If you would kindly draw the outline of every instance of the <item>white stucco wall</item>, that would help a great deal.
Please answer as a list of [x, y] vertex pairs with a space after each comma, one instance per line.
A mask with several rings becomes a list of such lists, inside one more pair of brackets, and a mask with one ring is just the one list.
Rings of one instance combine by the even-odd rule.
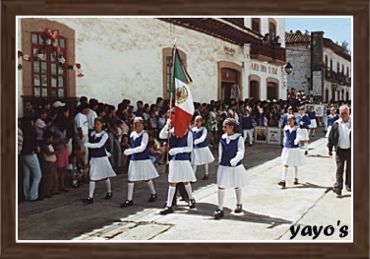
[[309, 94], [310, 81], [309, 80], [311, 77], [311, 53], [309, 48], [301, 47], [290, 47], [286, 49], [286, 57], [287, 61], [291, 64], [293, 68], [293, 72], [289, 75], [287, 75], [288, 85], [288, 89], [294, 88], [297, 90], [304, 90], [305, 94]]
[[[178, 26], [174, 28], [172, 35], [170, 33], [170, 24], [165, 22], [150, 18], [110, 19], [80, 19], [52, 19], [70, 26], [76, 31], [76, 60], [81, 64], [84, 71], [85, 77], [77, 80], [77, 96], [85, 95], [89, 97], [94, 97], [104, 102], [115, 104], [119, 103], [123, 98], [127, 97], [134, 101], [141, 99], [146, 102], [154, 103], [158, 96], [162, 96], [163, 83], [162, 72], [162, 48], [171, 47], [174, 38], [177, 42], [177, 47], [186, 53], [188, 71], [194, 81], [191, 87], [194, 101], [201, 102], [207, 102], [213, 99], [217, 99], [217, 61], [230, 61], [240, 65], [248, 60], [241, 47], [198, 32], [189, 30]], [[225, 46], [236, 50], [233, 56], [227, 55], [224, 50]]]

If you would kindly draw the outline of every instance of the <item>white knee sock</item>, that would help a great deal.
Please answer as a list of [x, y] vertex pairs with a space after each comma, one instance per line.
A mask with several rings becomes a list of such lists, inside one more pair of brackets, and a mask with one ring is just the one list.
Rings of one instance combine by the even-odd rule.
[[282, 172], [282, 180], [285, 181], [286, 179], [287, 174], [288, 170], [288, 169], [289, 168], [284, 166]]
[[108, 177], [105, 181], [106, 187], [106, 191], [107, 193], [111, 193], [111, 183], [109, 178]]
[[189, 199], [193, 199], [192, 188], [190, 183], [186, 184], [187, 185], [184, 184], [186, 190], [189, 197]]
[[176, 189], [176, 187], [174, 186], [169, 186], [168, 193], [167, 204], [166, 202], [167, 207], [172, 207], [172, 203]]
[[298, 178], [298, 166], [294, 166], [295, 172], [295, 178]]
[[90, 181], [89, 184], [89, 198], [93, 198], [94, 196], [95, 185], [95, 181]]
[[146, 182], [148, 183], [147, 184], [150, 190], [151, 194], [156, 194], [156, 193], [153, 182], [154, 181], [150, 180]]
[[205, 175], [208, 175], [209, 169], [209, 165], [207, 164], [205, 164]]
[[193, 170], [195, 175], [196, 175], [197, 167], [197, 165], [193, 165]]
[[235, 188], [236, 197], [237, 201], [237, 204], [241, 204], [241, 198], [242, 192], [241, 188]]
[[128, 193], [127, 200], [131, 201], [133, 199], [134, 183], [128, 183]]
[[218, 189], [218, 208], [221, 210], [223, 210], [224, 197], [225, 191], [224, 189]]

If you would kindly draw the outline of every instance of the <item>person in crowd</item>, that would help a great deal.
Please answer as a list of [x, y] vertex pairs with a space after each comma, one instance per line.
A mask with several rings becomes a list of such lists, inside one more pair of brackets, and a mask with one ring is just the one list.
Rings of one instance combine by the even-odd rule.
[[26, 100], [24, 103], [24, 117], [28, 117], [33, 120], [36, 119], [37, 115], [37, 113], [34, 108], [33, 103], [31, 100]]
[[217, 147], [216, 143], [218, 143], [219, 137], [218, 130], [219, 132], [218, 123], [217, 112], [217, 108], [214, 104], [210, 110], [208, 116], [208, 122], [210, 125], [210, 131], [211, 135], [210, 140], [210, 145], [212, 148], [216, 148]]
[[332, 151], [334, 146], [336, 154], [336, 162], [337, 166], [336, 175], [336, 181], [334, 185], [333, 190], [338, 196], [341, 196], [343, 187], [343, 178], [344, 166], [346, 166], [345, 175], [345, 187], [348, 192], [351, 192], [351, 123], [350, 112], [348, 106], [342, 105], [339, 109], [339, 114], [340, 118], [333, 123], [329, 134], [328, 143], [329, 155], [332, 156]]
[[218, 197], [218, 207], [214, 214], [214, 219], [220, 219], [224, 217], [223, 208], [225, 189], [234, 187], [236, 195], [236, 206], [235, 213], [242, 213], [242, 199], [241, 201], [242, 192], [241, 188], [245, 186], [247, 182], [246, 177], [246, 170], [242, 163], [244, 156], [244, 141], [241, 134], [235, 133], [236, 121], [231, 118], [227, 118], [223, 123], [223, 129], [224, 133], [221, 138], [219, 146], [219, 165], [217, 173]]
[[114, 106], [110, 105], [109, 105], [107, 109], [107, 114], [105, 118], [104, 117], [105, 121], [108, 132], [109, 140], [109, 151], [111, 155], [110, 158], [111, 163], [114, 170], [117, 171], [121, 166], [121, 155], [120, 142], [118, 132], [117, 130], [118, 128], [116, 124], [117, 122], [116, 112]]
[[249, 110], [247, 109], [249, 108], [244, 108], [244, 112], [242, 118], [242, 122], [243, 132], [244, 142], [246, 143], [248, 138], [249, 143], [249, 147], [253, 145], [254, 131], [254, 122]]
[[135, 113], [135, 114], [137, 117], [141, 117], [143, 114], [144, 110], [143, 101], [139, 100], [136, 104], [137, 104], [137, 109]]
[[148, 148], [149, 137], [148, 133], [144, 129], [143, 121], [142, 117], [136, 117], [134, 120], [134, 130], [130, 136], [130, 147], [124, 151], [124, 155], [130, 156], [130, 161], [128, 173], [128, 192], [127, 199], [120, 205], [122, 209], [133, 205], [133, 198], [134, 186], [135, 182], [140, 181], [145, 181], [150, 189], [151, 194], [148, 202], [154, 202], [157, 198], [157, 193], [156, 193], [152, 179], [157, 178], [159, 175], [152, 161], [149, 157], [149, 146]]
[[25, 200], [30, 201], [35, 201], [39, 200], [39, 185], [42, 176], [39, 161], [37, 157], [37, 153], [41, 150], [38, 150], [36, 137], [37, 135], [34, 125], [33, 120], [31, 116], [27, 116], [22, 119], [21, 125], [21, 129], [23, 133], [23, 142], [22, 149], [20, 154], [23, 167], [23, 176], [24, 174], [23, 183], [23, 188], [24, 196]]
[[305, 155], [309, 154], [308, 153], [308, 151], [309, 135], [308, 130], [311, 123], [311, 122], [308, 116], [305, 112], [304, 106], [301, 106], [299, 109], [299, 114], [297, 118], [297, 124], [299, 128], [300, 141], [301, 141], [305, 151]]
[[[88, 120], [87, 115], [89, 111], [89, 106], [87, 102], [83, 102], [79, 107], [79, 111], [76, 115], [74, 119], [74, 125], [76, 136], [76, 140], [78, 148], [84, 151], [84, 162], [86, 166], [88, 163], [88, 150], [85, 144], [88, 142], [89, 134]], [[82, 101], [84, 100], [83, 98]]]
[[89, 100], [89, 109], [87, 115], [86, 115], [88, 120], [89, 136], [93, 130], [94, 132], [94, 125], [95, 119], [96, 119], [98, 115], [97, 115], [96, 111], [98, 107], [98, 100], [93, 98]]
[[303, 155], [299, 147], [299, 144], [301, 140], [301, 136], [299, 133], [297, 126], [296, 119], [294, 115], [289, 115], [287, 120], [288, 124], [284, 128], [284, 141], [283, 148], [281, 156], [281, 163], [283, 167], [281, 181], [277, 184], [283, 187], [281, 188], [286, 188], [286, 179], [288, 171], [288, 166], [294, 167], [295, 171], [295, 176], [293, 184], [295, 185], [299, 184], [298, 173], [298, 167], [303, 165]]
[[191, 154], [191, 162], [193, 166], [195, 176], [197, 171], [197, 166], [204, 165], [205, 167], [205, 172], [202, 180], [207, 180], [209, 177], [209, 164], [213, 162], [214, 158], [209, 148], [207, 139], [208, 133], [207, 129], [203, 125], [204, 121], [202, 116], [198, 115], [194, 121], [194, 127], [192, 128], [193, 138], [194, 143], [193, 150]]
[[106, 149], [106, 145], [108, 141], [108, 133], [104, 129], [104, 119], [100, 117], [95, 119], [95, 131], [92, 132], [92, 137], [90, 142], [85, 143], [86, 148], [91, 148], [90, 170], [89, 179], [90, 177], [89, 188], [89, 193], [88, 198], [83, 200], [87, 204], [92, 204], [94, 201], [94, 194], [96, 182], [100, 180], [104, 180], [106, 187], [106, 192], [105, 199], [108, 200], [112, 198], [112, 195], [110, 178], [116, 176], [116, 175], [110, 163], [108, 158], [108, 154]]
[[43, 191], [43, 197], [46, 198], [50, 198], [54, 193], [58, 192], [57, 187], [57, 167], [56, 163], [57, 159], [56, 153], [53, 146], [54, 141], [53, 140], [53, 133], [50, 131], [46, 131], [44, 134], [44, 138], [42, 148], [41, 147], [43, 158], [43, 168], [44, 166], [43, 175], [44, 181], [43, 188], [42, 193]]
[[317, 126], [316, 111], [315, 113], [314, 107], [311, 107], [308, 113], [308, 116], [310, 120], [310, 124], [309, 126], [310, 132], [310, 136], [313, 137], [315, 136], [315, 133]]

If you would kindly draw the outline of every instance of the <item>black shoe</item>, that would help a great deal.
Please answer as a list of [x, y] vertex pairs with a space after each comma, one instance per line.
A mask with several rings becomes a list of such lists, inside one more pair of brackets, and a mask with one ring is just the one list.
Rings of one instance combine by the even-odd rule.
[[306, 150], [304, 154], [307, 155], [308, 155], [308, 151]]
[[157, 194], [151, 194], [150, 198], [149, 198], [148, 202], [154, 202], [157, 198]]
[[160, 215], [166, 215], [172, 213], [173, 213], [173, 211], [172, 207], [166, 207], [164, 210], [160, 211]]
[[186, 201], [184, 202], [189, 203], [189, 199], [185, 198], [180, 198], [180, 201]]
[[35, 202], [40, 201], [44, 199], [43, 197], [39, 197], [39, 198], [32, 200], [27, 200], [30, 202]]
[[278, 185], [283, 186], [281, 187], [286, 188], [286, 182], [284, 180], [280, 180], [282, 181], [278, 182]]
[[134, 205], [133, 200], [127, 200], [119, 205], [121, 206], [119, 207], [123, 208], [128, 207]]
[[234, 213], [242, 213], [242, 204], [237, 204], [237, 206], [235, 210], [234, 209]]
[[203, 176], [202, 180], [208, 180], [209, 179], [209, 175], [207, 174]]
[[346, 186], [346, 191], [351, 192], [351, 187], [350, 186]]
[[190, 199], [189, 202], [189, 208], [195, 208], [196, 206], [196, 204], [195, 199]]
[[294, 182], [293, 183], [294, 185], [298, 185], [299, 183], [298, 178], [294, 178]]
[[337, 196], [341, 196], [342, 194], [342, 190], [337, 187], [333, 187], [333, 192], [337, 194]]
[[217, 220], [223, 218], [224, 216], [223, 210], [217, 209], [214, 214], [214, 218]]
[[109, 192], [108, 194], [107, 192], [104, 198], [105, 200], [109, 200], [112, 199], [112, 192]]
[[92, 204], [94, 201], [94, 199], [89, 197], [86, 199], [81, 200], [86, 204]]

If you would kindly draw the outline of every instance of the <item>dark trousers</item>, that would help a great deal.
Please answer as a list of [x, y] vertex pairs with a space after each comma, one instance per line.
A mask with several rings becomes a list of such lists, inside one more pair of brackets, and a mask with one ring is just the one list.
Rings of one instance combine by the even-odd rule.
[[343, 182], [344, 164], [346, 163], [345, 183], [346, 187], [351, 187], [351, 149], [342, 149], [338, 148], [336, 152], [336, 162], [337, 166], [336, 177], [336, 182], [335, 187], [339, 189], [343, 189]]

